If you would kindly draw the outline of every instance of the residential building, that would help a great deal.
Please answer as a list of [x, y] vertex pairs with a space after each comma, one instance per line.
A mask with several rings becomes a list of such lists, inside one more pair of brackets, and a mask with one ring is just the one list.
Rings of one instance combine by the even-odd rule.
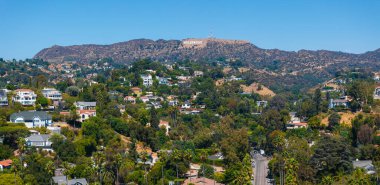
[[68, 176], [56, 176], [52, 177], [54, 183], [58, 185], [88, 185], [88, 183], [85, 178], [78, 178], [70, 179], [70, 180], [66, 177]]
[[162, 107], [161, 103], [157, 101], [153, 101], [152, 103], [151, 101], [151, 105], [156, 109], [162, 108]]
[[296, 112], [291, 112], [289, 113], [290, 117], [290, 122], [292, 123], [297, 122], [301, 122], [301, 119], [298, 117]]
[[136, 98], [133, 96], [126, 96], [124, 99], [125, 102], [135, 104], [136, 102]]
[[143, 84], [145, 87], [149, 87], [153, 85], [153, 80], [152, 75], [148, 74], [146, 75], [141, 75], [142, 81], [143, 79]]
[[349, 99], [348, 101], [347, 97], [343, 97], [339, 99], [330, 99], [329, 106], [330, 109], [337, 107], [348, 108], [349, 106]]
[[52, 116], [47, 113], [43, 111], [20, 111], [22, 112], [14, 113], [10, 116], [10, 121], [13, 123], [25, 123], [26, 127], [30, 128], [39, 127], [46, 127], [51, 125], [52, 123]]
[[298, 113], [294, 112], [290, 112], [289, 114], [290, 116], [290, 120], [286, 126], [287, 129], [294, 129], [303, 128], [307, 128], [308, 124], [307, 122], [303, 122], [302, 123], [301, 118], [299, 118], [296, 114]]
[[7, 95], [8, 91], [7, 89], [0, 89], [0, 106], [7, 106], [8, 104], [8, 99]]
[[268, 103], [267, 101], [257, 101], [256, 103], [258, 107], [266, 107]]
[[171, 106], [177, 106], [178, 104], [178, 100], [175, 99], [173, 100], [168, 101], [168, 105]]
[[361, 168], [365, 170], [367, 174], [375, 174], [375, 169], [374, 165], [373, 165], [371, 160], [360, 160], [356, 159], [358, 160], [352, 161], [352, 163], [355, 169], [356, 168]]
[[203, 76], [204, 72], [203, 74], [203, 71], [194, 71], [194, 75], [195, 77], [199, 77]]
[[49, 140], [51, 136], [50, 134], [41, 134], [39, 135], [32, 135], [26, 138], [25, 137], [26, 144], [27, 146], [32, 147], [43, 148], [41, 149], [51, 150], [51, 148], [52, 142]]
[[160, 128], [165, 128], [166, 132], [167, 137], [169, 135], [169, 131], [171, 127], [170, 126], [168, 121], [160, 120], [159, 125]]
[[144, 96], [140, 97], [140, 100], [144, 103], [150, 102], [149, 101], [149, 97], [147, 96]]
[[137, 95], [138, 98], [142, 93], [142, 89], [138, 87], [132, 87], [131, 90], [133, 94]]
[[76, 111], [78, 116], [79, 116], [78, 120], [76, 121], [83, 122], [91, 117], [96, 116], [96, 110], [92, 109], [81, 109], [83, 110], [78, 110]]
[[162, 85], [169, 85], [169, 82], [167, 78], [163, 77], [157, 77], [158, 81], [159, 84]]
[[287, 124], [286, 127], [288, 129], [295, 129], [302, 128], [306, 128], [308, 127], [308, 123], [306, 122], [291, 122]]
[[57, 90], [54, 88], [44, 88], [42, 91], [43, 96], [53, 101], [60, 101], [62, 100], [62, 96], [61, 92]]
[[5, 160], [0, 161], [0, 172], [4, 170], [5, 169], [11, 169], [11, 166], [13, 161], [9, 159]]
[[96, 108], [96, 102], [75, 102], [74, 105], [76, 106], [77, 110], [95, 110]]
[[223, 154], [220, 152], [217, 153], [213, 155], [208, 156], [208, 159], [211, 160], [223, 160], [224, 158]]
[[181, 109], [187, 109], [191, 108], [191, 103], [188, 101], [184, 102], [181, 106]]
[[15, 90], [15, 96], [13, 97], [13, 101], [16, 102], [18, 102], [25, 106], [32, 105], [34, 105], [36, 101], [37, 95], [32, 90], [28, 89], [19, 89]]
[[47, 129], [48, 130], [52, 133], [60, 134], [61, 132], [61, 127], [53, 126], [48, 126]]

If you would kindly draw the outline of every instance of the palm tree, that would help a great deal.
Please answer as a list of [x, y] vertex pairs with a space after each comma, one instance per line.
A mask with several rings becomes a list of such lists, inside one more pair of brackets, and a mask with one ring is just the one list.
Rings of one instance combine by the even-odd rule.
[[121, 166], [123, 161], [123, 157], [119, 152], [116, 156], [115, 160], [116, 170], [116, 177], [115, 175], [116, 180], [115, 184], [118, 185], [119, 185], [119, 169]]
[[45, 170], [47, 171], [50, 176], [53, 176], [55, 168], [54, 163], [52, 161], [48, 161], [45, 166]]
[[103, 165], [105, 158], [104, 154], [101, 152], [96, 152], [93, 157], [93, 158], [95, 165], [100, 184], [102, 184], [102, 180], [101, 175], [102, 175]]

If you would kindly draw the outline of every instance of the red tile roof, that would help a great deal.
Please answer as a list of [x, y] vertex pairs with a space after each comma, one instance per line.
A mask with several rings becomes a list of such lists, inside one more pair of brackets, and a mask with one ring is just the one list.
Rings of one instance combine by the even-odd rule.
[[12, 164], [12, 160], [8, 159], [6, 160], [0, 161], [0, 165], [2, 165], [4, 167], [8, 167]]

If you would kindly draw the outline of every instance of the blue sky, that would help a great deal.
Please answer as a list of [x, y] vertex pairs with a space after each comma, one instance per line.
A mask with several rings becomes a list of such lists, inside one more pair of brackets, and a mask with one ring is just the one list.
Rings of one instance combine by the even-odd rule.
[[153, 1], [141, 0], [136, 1], [96, 0], [0, 0], [0, 57], [8, 59], [14, 58], [18, 59], [31, 58], [40, 50], [53, 45], [98, 44], [107, 44], [140, 38], [161, 39], [203, 38], [212, 35], [218, 38], [247, 40], [260, 47], [269, 49], [274, 48], [294, 51], [301, 49], [324, 49], [348, 52], [359, 53], [380, 48], [380, 0], [368, 0], [364, 1], [354, 0], [263, 0], [259, 1], [249, 0], [160, 0]]

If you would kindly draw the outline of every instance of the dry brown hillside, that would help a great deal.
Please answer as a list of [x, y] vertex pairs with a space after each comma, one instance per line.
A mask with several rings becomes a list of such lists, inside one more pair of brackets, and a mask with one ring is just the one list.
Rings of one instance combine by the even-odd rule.
[[258, 94], [262, 96], [267, 96], [272, 97], [276, 95], [273, 91], [263, 85], [261, 85], [261, 89], [259, 91], [259, 83], [253, 83], [249, 86], [243, 85], [241, 85], [242, 90], [243, 88], [243, 92], [247, 93], [251, 93], [253, 92]]

